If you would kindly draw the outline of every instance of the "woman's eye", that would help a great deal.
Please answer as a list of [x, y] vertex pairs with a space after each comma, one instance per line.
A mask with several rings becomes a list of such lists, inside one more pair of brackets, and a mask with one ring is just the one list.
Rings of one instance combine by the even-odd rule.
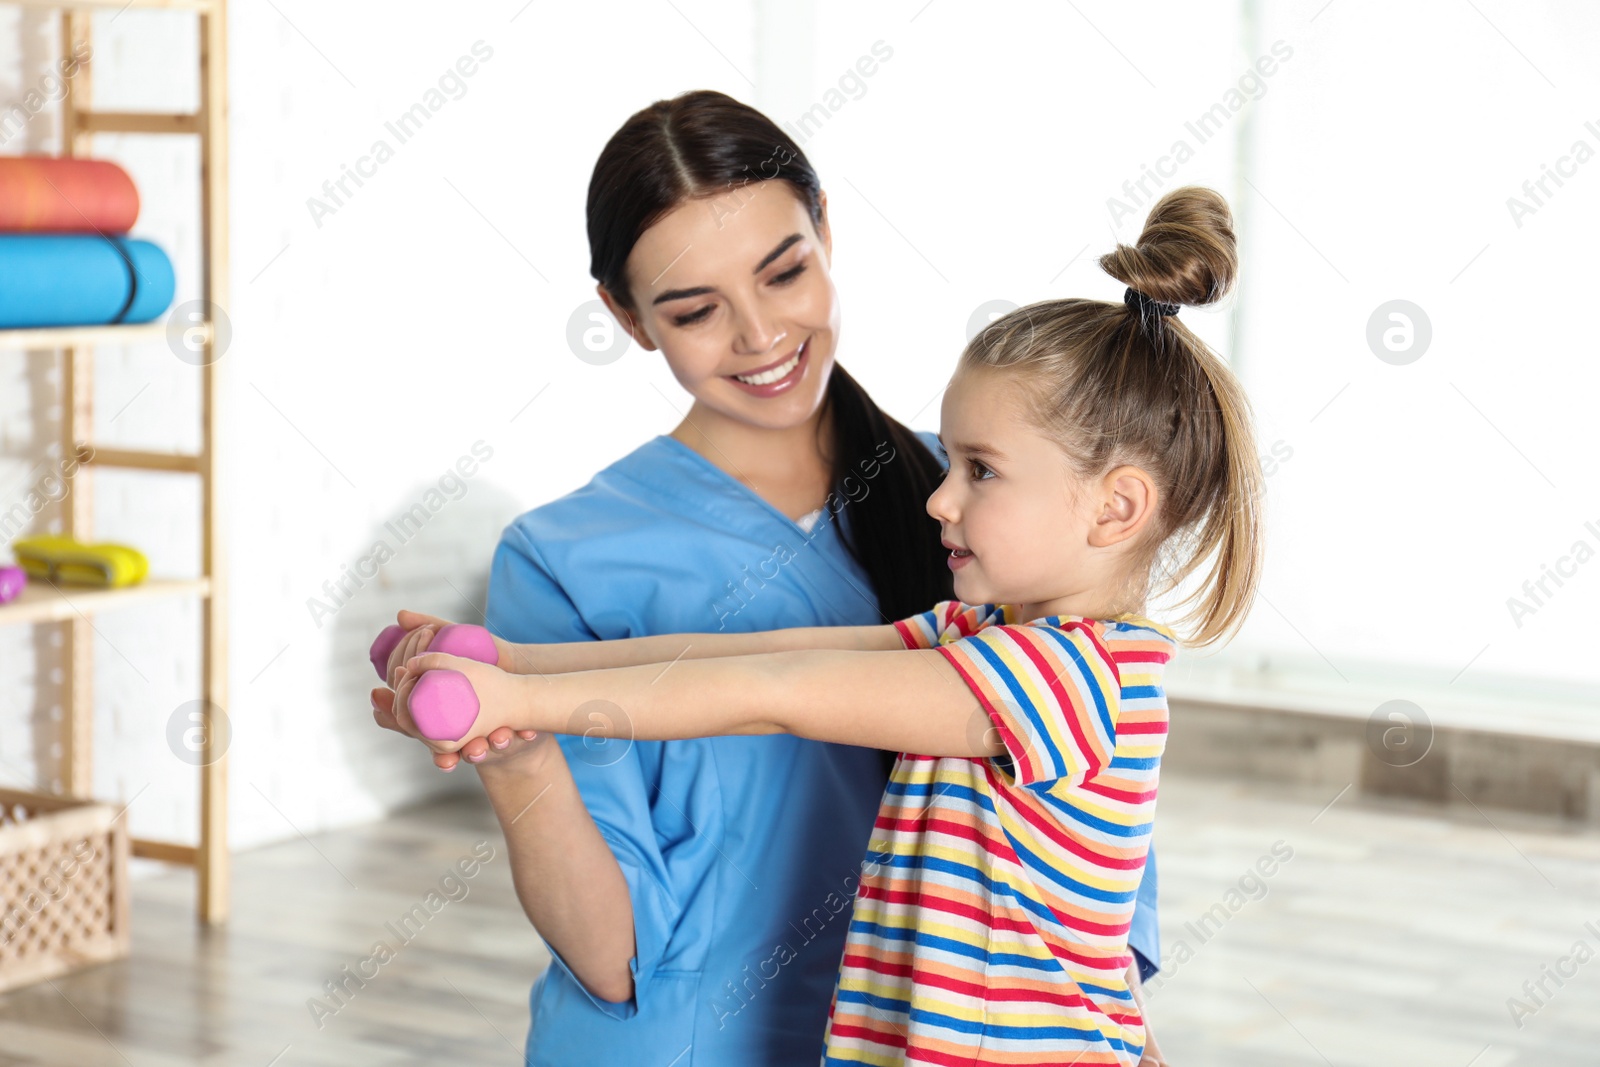
[[805, 263], [800, 264], [787, 270], [773, 278], [773, 282], [777, 284], [786, 284], [801, 275], [806, 269]]
[[708, 316], [713, 309], [710, 304], [691, 313], [675, 317], [673, 321], [678, 326], [684, 326], [691, 325], [702, 320]]

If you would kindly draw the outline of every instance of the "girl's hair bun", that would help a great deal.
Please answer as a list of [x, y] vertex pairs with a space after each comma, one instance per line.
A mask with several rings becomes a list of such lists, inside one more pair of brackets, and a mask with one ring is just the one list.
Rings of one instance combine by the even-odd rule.
[[1200, 306], [1222, 300], [1237, 278], [1238, 262], [1232, 215], [1226, 200], [1212, 189], [1188, 185], [1168, 192], [1154, 204], [1135, 246], [1121, 245], [1099, 259], [1103, 270], [1126, 285], [1161, 303]]

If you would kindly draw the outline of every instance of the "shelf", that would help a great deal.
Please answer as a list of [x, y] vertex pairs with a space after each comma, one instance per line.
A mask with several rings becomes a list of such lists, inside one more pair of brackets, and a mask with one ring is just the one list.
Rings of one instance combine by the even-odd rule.
[[186, 596], [209, 596], [210, 582], [205, 578], [191, 579], [148, 579], [136, 585], [114, 589], [67, 585], [53, 587], [46, 581], [31, 579], [19, 598], [0, 606], [0, 625], [62, 621], [119, 608], [135, 603]]
[[105, 448], [94, 448], [86, 444], [85, 448], [92, 448], [92, 455], [80, 461], [91, 466], [185, 473], [201, 473], [203, 457], [193, 454]]
[[81, 133], [195, 134], [199, 134], [201, 117], [194, 113], [155, 113], [82, 111], [78, 113], [77, 130]]
[[198, 867], [201, 860], [201, 852], [197, 846], [140, 838], [130, 838], [131, 854], [135, 857], [149, 859], [167, 863]]
[[215, 0], [5, 0], [6, 3], [28, 7], [62, 10], [126, 9], [130, 7], [138, 9], [158, 9], [207, 12], [216, 8]]
[[[167, 328], [164, 322], [131, 325], [72, 326], [19, 329], [0, 329], [0, 350], [56, 349], [104, 344], [122, 344], [165, 340]], [[210, 323], [204, 323], [191, 328], [210, 331]]]
[[[60, 56], [89, 54], [94, 27], [127, 9], [182, 11], [196, 16], [199, 99], [193, 112], [98, 111], [93, 107], [94, 63], [86, 63], [66, 84], [59, 106], [61, 158], [93, 158], [101, 133], [180, 134], [198, 137], [199, 304], [186, 304], [154, 323], [0, 329], [0, 349], [60, 358], [60, 454], [81, 455], [94, 435], [96, 347], [159, 343], [198, 368], [200, 445], [193, 453], [119, 448], [99, 449], [85, 464], [198, 475], [201, 514], [199, 576], [191, 579], [151, 579], [117, 590], [35, 581], [11, 604], [0, 605], [0, 623], [57, 624], [63, 718], [59, 730], [58, 787], [66, 796], [89, 797], [93, 786], [95, 613], [183, 597], [198, 598], [204, 731], [210, 737], [214, 710], [228, 706], [228, 551], [223, 531], [225, 478], [219, 448], [230, 363], [216, 359], [216, 325], [186, 309], [228, 306], [228, 201], [227, 0], [0, 0], [0, 6], [53, 11], [59, 24]], [[198, 767], [199, 845], [134, 839], [135, 855], [194, 867], [197, 882], [196, 916], [205, 926], [225, 923], [229, 910], [227, 755], [225, 751]], [[92, 539], [95, 478], [87, 477], [61, 502], [63, 535]], [[174, 58], [151, 54], [149, 61], [170, 64]]]

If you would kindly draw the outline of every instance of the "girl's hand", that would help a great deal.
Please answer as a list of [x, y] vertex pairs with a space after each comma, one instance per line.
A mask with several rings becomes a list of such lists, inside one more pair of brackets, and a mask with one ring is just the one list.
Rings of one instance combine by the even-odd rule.
[[399, 667], [412, 657], [425, 651], [438, 631], [450, 623], [445, 620], [415, 612], [401, 610], [397, 617], [399, 625], [408, 632], [391, 650], [384, 678], [391, 690], [397, 685], [396, 673]]
[[[541, 757], [551, 735], [542, 735], [532, 730], [513, 730], [508, 727], [500, 727], [483, 736], [469, 738], [457, 752], [443, 753], [433, 751], [432, 756], [435, 766], [444, 771], [452, 771], [463, 758], [483, 769], [503, 767], [521, 761]], [[396, 694], [388, 688], [376, 687], [371, 692], [375, 723], [380, 726], [403, 734], [392, 709]]]
[[[391, 689], [396, 685], [395, 669], [413, 656], [426, 652], [435, 638], [444, 627], [461, 625], [427, 614], [402, 609], [397, 614], [397, 625], [406, 633], [390, 652], [384, 677]], [[525, 654], [519, 658], [516, 652], [517, 647], [497, 637], [480, 627], [472, 627], [488, 635], [494, 646], [497, 666], [509, 670], [516, 659], [527, 659]]]
[[[491, 721], [514, 729], [528, 729], [521, 724], [529, 714], [527, 686], [517, 677], [495, 667], [469, 659], [440, 653], [426, 653], [412, 658], [396, 668], [395, 699], [392, 704], [393, 717], [401, 731], [421, 740], [437, 753], [455, 753], [464, 748], [468, 741], [488, 734], [496, 728], [488, 725]], [[424, 737], [418, 727], [410, 706], [411, 697], [421, 679], [429, 670], [449, 670], [463, 675], [472, 687], [478, 703], [478, 715], [457, 740]]]

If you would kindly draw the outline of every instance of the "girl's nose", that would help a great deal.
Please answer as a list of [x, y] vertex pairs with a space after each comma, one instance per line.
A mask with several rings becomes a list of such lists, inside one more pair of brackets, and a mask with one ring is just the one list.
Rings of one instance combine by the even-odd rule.
[[926, 511], [929, 516], [947, 525], [954, 525], [957, 517], [948, 473], [930, 495], [926, 503]]

